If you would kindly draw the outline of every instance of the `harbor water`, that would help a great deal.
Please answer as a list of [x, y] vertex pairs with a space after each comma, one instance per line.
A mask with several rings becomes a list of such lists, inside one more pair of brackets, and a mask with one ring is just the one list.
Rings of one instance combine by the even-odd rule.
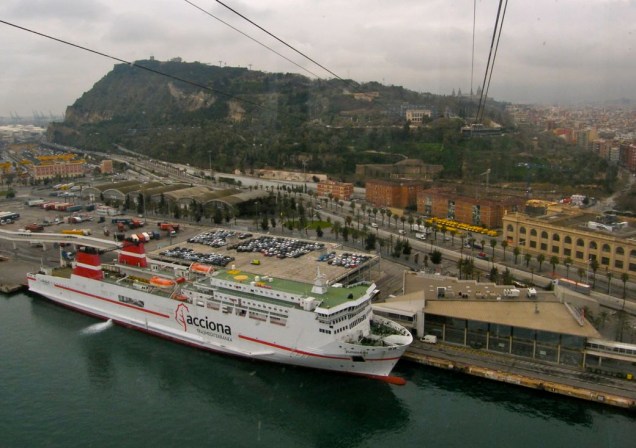
[[244, 447], [473, 447], [632, 447], [636, 436], [636, 415], [622, 410], [402, 362], [394, 372], [408, 380], [406, 386], [396, 386], [368, 379], [226, 357], [186, 347], [73, 312], [30, 294], [0, 297], [0, 447], [173, 447], [177, 446]]

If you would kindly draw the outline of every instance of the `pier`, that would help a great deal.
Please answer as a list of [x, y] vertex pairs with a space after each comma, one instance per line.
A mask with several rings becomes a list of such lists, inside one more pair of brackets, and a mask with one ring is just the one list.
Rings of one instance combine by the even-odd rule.
[[446, 344], [426, 344], [418, 341], [413, 343], [401, 359], [421, 364], [458, 372], [487, 379], [552, 393], [632, 410], [636, 410], [636, 383], [626, 378], [614, 378], [560, 365], [555, 365], [502, 356], [489, 352]]

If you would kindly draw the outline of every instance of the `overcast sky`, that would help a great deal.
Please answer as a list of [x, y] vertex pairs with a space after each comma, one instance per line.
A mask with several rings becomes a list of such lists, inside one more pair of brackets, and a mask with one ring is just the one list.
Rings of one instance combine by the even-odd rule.
[[[224, 0], [227, 4], [343, 78], [403, 86], [419, 92], [449, 94], [454, 90], [471, 91], [473, 0]], [[490, 91], [494, 99], [523, 103], [579, 103], [621, 98], [636, 99], [636, 0], [509, 0]], [[0, 19], [126, 60], [182, 58], [191, 61], [247, 67], [262, 71], [308, 73], [181, 0], [1, 0]], [[0, 116], [8, 116], [13, 112], [25, 116], [37, 112], [60, 114], [112, 68], [116, 62], [0, 23]], [[483, 80], [498, 2], [494, 0], [477, 0], [473, 86], [474, 91]], [[323, 78], [332, 77], [212, 0], [191, 0], [194, 4], [238, 28]]]

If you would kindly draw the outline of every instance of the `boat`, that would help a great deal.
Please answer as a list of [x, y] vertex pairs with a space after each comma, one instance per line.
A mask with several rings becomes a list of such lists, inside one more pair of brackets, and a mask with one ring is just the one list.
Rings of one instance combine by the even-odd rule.
[[269, 276], [265, 277], [234, 269], [199, 269], [149, 257], [145, 253], [143, 242], [124, 241], [116, 259], [102, 265], [100, 250], [80, 245], [71, 268], [43, 268], [27, 275], [29, 290], [64, 306], [101, 319], [110, 319], [117, 324], [198, 348], [251, 359], [353, 374], [380, 379], [395, 384], [403, 384], [404, 380], [390, 375], [392, 370], [413, 339], [409, 331], [393, 321], [373, 314], [371, 302], [376, 286], [368, 281], [349, 285], [329, 285], [324, 274], [318, 270], [313, 284]]

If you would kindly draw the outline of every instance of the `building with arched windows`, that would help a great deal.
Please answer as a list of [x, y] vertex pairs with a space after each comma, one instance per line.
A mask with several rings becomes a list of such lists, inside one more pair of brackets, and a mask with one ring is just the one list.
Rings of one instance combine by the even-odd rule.
[[533, 217], [522, 213], [510, 213], [503, 217], [503, 236], [511, 247], [519, 247], [523, 252], [535, 256], [542, 253], [548, 261], [552, 256], [557, 256], [562, 264], [564, 259], [571, 258], [573, 268], [589, 268], [591, 260], [597, 260], [600, 271], [619, 276], [625, 273], [636, 277], [636, 220], [624, 218], [620, 220], [613, 216], [597, 215], [563, 207], [550, 207], [545, 215]]

